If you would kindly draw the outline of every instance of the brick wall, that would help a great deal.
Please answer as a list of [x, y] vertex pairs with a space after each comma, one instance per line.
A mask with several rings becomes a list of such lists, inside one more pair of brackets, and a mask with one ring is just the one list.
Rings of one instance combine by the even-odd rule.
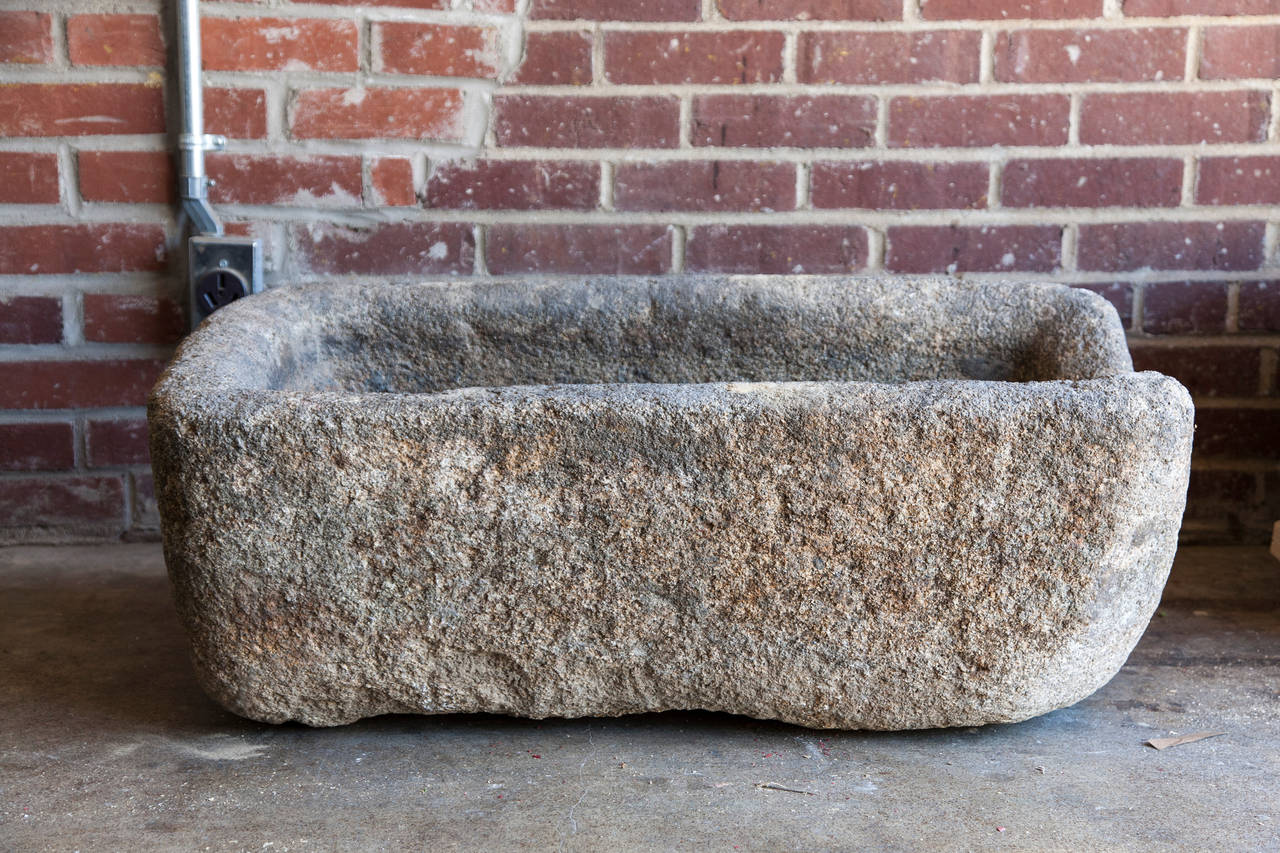
[[[1184, 538], [1192, 541], [1261, 542], [1269, 519], [1280, 516], [1280, 256], [1280, 0], [496, 0], [275, 0], [203, 3], [208, 129], [231, 137], [228, 152], [210, 157], [214, 201], [232, 231], [264, 237], [271, 285], [325, 277], [709, 272], [945, 274], [1066, 281], [1112, 299], [1130, 329], [1136, 364], [1181, 378], [1198, 400], [1197, 450]], [[175, 104], [165, 71], [171, 25], [155, 0], [32, 0], [0, 10], [0, 456], [0, 539], [17, 540], [154, 535], [156, 520], [141, 403], [182, 329], [179, 241], [165, 128]]]

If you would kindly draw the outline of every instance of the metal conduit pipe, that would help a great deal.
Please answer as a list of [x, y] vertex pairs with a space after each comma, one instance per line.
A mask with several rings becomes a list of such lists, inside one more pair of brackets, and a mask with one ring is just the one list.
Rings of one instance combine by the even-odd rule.
[[222, 150], [226, 138], [204, 134], [201, 61], [200, 20], [197, 0], [177, 0], [177, 46], [181, 123], [178, 139], [179, 157], [178, 181], [181, 203], [195, 233], [221, 235], [224, 228], [208, 202], [209, 181], [205, 167], [205, 150]]

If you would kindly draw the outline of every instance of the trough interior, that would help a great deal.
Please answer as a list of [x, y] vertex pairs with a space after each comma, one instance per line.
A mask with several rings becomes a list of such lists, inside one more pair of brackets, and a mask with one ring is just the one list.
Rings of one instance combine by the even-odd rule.
[[951, 283], [854, 282], [627, 281], [615, 279], [592, 282], [417, 285], [383, 289], [375, 299], [358, 299], [338, 288], [280, 312], [294, 319], [280, 336], [263, 381], [277, 390], [430, 393], [465, 387], [556, 384], [832, 381], [898, 382], [947, 379], [1018, 381], [1101, 378], [1132, 370], [1115, 309], [1094, 294], [1062, 287], [1019, 286], [997, 288]]

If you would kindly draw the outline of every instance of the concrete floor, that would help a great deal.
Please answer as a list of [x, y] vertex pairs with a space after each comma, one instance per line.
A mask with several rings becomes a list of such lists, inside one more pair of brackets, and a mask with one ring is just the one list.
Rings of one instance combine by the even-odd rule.
[[[192, 678], [157, 545], [0, 549], [0, 850], [273, 850], [850, 850], [854, 849], [1277, 850], [1280, 844], [1280, 565], [1262, 549], [1186, 549], [1181, 553], [1161, 611], [1127, 666], [1107, 688], [1072, 708], [1017, 725], [893, 734], [821, 732], [724, 715], [679, 713], [601, 720], [535, 722], [493, 717], [386, 717], [338, 729], [263, 726], [224, 713], [203, 696]], [[1142, 744], [1149, 737], [1201, 730], [1224, 730], [1226, 735], [1158, 752]]]

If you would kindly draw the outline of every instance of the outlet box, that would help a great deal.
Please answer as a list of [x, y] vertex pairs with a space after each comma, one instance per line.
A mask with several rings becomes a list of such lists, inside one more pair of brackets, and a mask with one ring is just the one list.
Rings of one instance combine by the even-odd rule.
[[190, 237], [188, 245], [189, 269], [188, 286], [190, 325], [193, 329], [214, 311], [236, 300], [263, 290], [263, 252], [261, 239], [202, 235]]

